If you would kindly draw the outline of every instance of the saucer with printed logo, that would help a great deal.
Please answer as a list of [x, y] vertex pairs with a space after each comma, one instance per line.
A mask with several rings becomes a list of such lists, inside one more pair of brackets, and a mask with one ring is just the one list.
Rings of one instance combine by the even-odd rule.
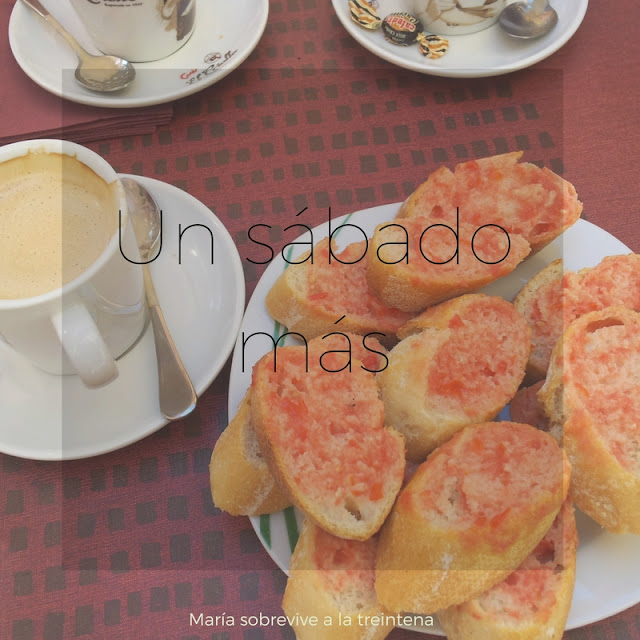
[[[12, 52], [19, 66], [37, 84], [51, 93], [74, 102], [103, 107], [122, 108], [154, 105], [172, 101], [195, 93], [219, 81], [239, 66], [256, 47], [265, 29], [269, 7], [269, 0], [205, 0], [198, 4], [195, 30], [188, 42], [175, 53], [161, 60], [135, 64], [136, 78], [133, 83], [123, 90], [107, 94], [93, 92], [79, 85], [74, 76], [77, 60], [75, 53], [61, 37], [36, 14], [20, 2], [15, 3], [9, 23], [9, 41]], [[56, 0], [41, 0], [54, 17], [91, 53], [100, 53], [92, 43], [90, 37], [69, 3]]]
[[[137, 441], [163, 427], [167, 422], [160, 412], [158, 397], [158, 374], [153, 331], [148, 326], [137, 344], [117, 361], [119, 375], [114, 381], [98, 389], [87, 389], [76, 375], [58, 376], [39, 370], [0, 339], [0, 451], [9, 455], [40, 460], [64, 460], [84, 458], [110, 452]], [[163, 212], [162, 249], [157, 259], [149, 265], [159, 301], [169, 329], [198, 395], [203, 393], [222, 369], [234, 345], [244, 310], [245, 284], [241, 260], [232, 238], [220, 220], [203, 203], [176, 187], [156, 180], [129, 175], [149, 190]]]

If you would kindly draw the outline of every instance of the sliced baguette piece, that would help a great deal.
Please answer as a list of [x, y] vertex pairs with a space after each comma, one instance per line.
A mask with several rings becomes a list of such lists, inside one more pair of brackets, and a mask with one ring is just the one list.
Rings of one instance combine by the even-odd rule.
[[402, 482], [404, 469], [404, 438], [393, 429], [384, 427], [384, 406], [379, 398], [374, 376], [355, 359], [349, 371], [341, 354], [334, 352], [322, 355], [315, 343], [309, 343], [308, 356], [304, 346], [283, 347], [267, 354], [254, 366], [252, 380], [252, 418], [260, 445], [272, 474], [297, 507], [323, 529], [340, 537], [363, 540], [369, 538], [379, 529], [391, 508]]
[[216, 507], [233, 515], [254, 516], [277, 512], [291, 505], [290, 499], [280, 490], [268, 468], [263, 456], [252, 424], [250, 403], [251, 389], [248, 389], [234, 417], [215, 443], [210, 464], [210, 482], [213, 501]]
[[520, 235], [508, 234], [494, 226], [481, 229], [462, 220], [450, 227], [443, 225], [441, 220], [424, 217], [398, 221], [377, 225], [367, 253], [367, 280], [372, 291], [388, 306], [415, 313], [440, 302], [481, 288], [509, 273], [530, 253], [529, 243]]
[[340, 321], [339, 330], [364, 335], [371, 333], [386, 334], [378, 337], [388, 346], [394, 342], [396, 330], [412, 316], [383, 304], [368, 287], [366, 276], [366, 261], [363, 257], [367, 245], [363, 241], [348, 246], [329, 262], [329, 238], [324, 238], [313, 249], [313, 262], [306, 258], [309, 253], [301, 257], [298, 264], [290, 264], [278, 279], [266, 296], [266, 307], [272, 317], [293, 332], [301, 333], [308, 340], [336, 330], [335, 322], [346, 316]]
[[533, 346], [527, 369], [527, 381], [531, 383], [545, 378], [553, 348], [568, 324], [585, 313], [600, 310], [612, 306], [624, 306], [640, 312], [640, 254], [625, 254], [605, 257], [598, 265], [575, 272], [562, 272], [561, 260], [555, 261], [532, 278], [518, 294], [514, 300], [515, 306], [527, 319], [532, 329], [532, 340]]
[[553, 352], [546, 380], [538, 395], [551, 424], [551, 432], [566, 450], [574, 469], [571, 492], [577, 506], [611, 533], [640, 533], [640, 313], [621, 307], [610, 307], [601, 311], [589, 312], [570, 323]]
[[380, 534], [376, 562], [376, 590], [380, 603], [393, 612], [405, 611], [430, 614], [475, 597], [502, 581], [520, 565], [541, 540], [560, 510], [569, 486], [570, 466], [562, 450], [551, 436], [528, 425], [508, 422], [496, 422], [470, 426], [457, 434], [433, 453], [419, 468], [400, 494], [392, 511]]
[[477, 226], [490, 223], [502, 226], [511, 234], [523, 236], [531, 246], [532, 253], [537, 252], [558, 236], [581, 216], [582, 208], [573, 185], [548, 169], [528, 163], [519, 163], [523, 152], [512, 152], [457, 164], [453, 173], [444, 166], [438, 169], [405, 201], [399, 211], [398, 216], [410, 218], [428, 216], [435, 216], [447, 221], [455, 221], [456, 207], [459, 208], [461, 219], [471, 222]]
[[467, 425], [492, 420], [514, 395], [522, 381], [530, 347], [530, 330], [525, 319], [512, 304], [499, 297], [476, 294], [468, 294], [432, 307], [402, 327], [398, 335], [403, 338], [388, 354], [388, 366], [376, 376], [385, 406], [386, 422], [405, 435], [407, 458], [413, 462], [422, 462], [429, 453]]
[[576, 552], [578, 540], [573, 505], [568, 497], [553, 524], [542, 540], [516, 571], [490, 590], [471, 600], [438, 612], [438, 619], [449, 640], [562, 640], [574, 590], [576, 565]]
[[[246, 393], [234, 417], [215, 444], [210, 464], [210, 479], [213, 501], [217, 507], [234, 515], [254, 516], [279, 511], [290, 505], [291, 501], [279, 488], [270, 472], [262, 454], [252, 422], [250, 405], [251, 387]], [[342, 353], [346, 361], [348, 351], [370, 371], [374, 372], [386, 366], [386, 349], [372, 335], [366, 338], [354, 334], [334, 333], [332, 335], [315, 339], [312, 344], [326, 352], [332, 350]]]
[[[297, 640], [381, 640], [387, 636], [394, 626], [383, 607], [378, 603], [374, 587], [374, 570], [377, 541], [375, 537], [362, 541], [347, 540], [335, 537], [305, 519], [297, 544], [291, 558], [289, 578], [287, 582], [282, 605], [285, 612], [291, 620]], [[318, 625], [308, 625], [308, 618], [315, 615]]]

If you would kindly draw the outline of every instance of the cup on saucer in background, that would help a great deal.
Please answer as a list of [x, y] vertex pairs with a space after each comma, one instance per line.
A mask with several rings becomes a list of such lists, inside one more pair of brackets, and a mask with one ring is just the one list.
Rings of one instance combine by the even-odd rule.
[[71, 4], [91, 36], [94, 43], [103, 53], [120, 57], [132, 62], [147, 62], [162, 59], [177, 51], [188, 41], [194, 30], [196, 13], [196, 0], [70, 0]]
[[419, 18], [426, 32], [442, 35], [463, 35], [477, 32], [495, 24], [506, 4], [506, 0], [410, 0], [412, 14]]
[[54, 374], [78, 374], [87, 387], [94, 388], [110, 383], [117, 375], [116, 359], [135, 344], [145, 328], [146, 310], [142, 272], [136, 239], [128, 212], [124, 190], [113, 168], [101, 157], [85, 147], [62, 140], [30, 140], [0, 147], [0, 337], [39, 368]]

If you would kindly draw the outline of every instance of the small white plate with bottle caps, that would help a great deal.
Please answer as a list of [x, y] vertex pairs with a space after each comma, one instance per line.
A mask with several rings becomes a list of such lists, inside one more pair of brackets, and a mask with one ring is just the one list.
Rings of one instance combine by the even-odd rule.
[[[554, 4], [558, 14], [558, 23], [546, 36], [529, 40], [515, 38], [505, 33], [496, 22], [490, 24], [498, 3], [494, 0], [474, 0], [478, 6], [469, 6], [469, 0], [463, 2], [452, 0], [332, 0], [333, 7], [342, 25], [357, 42], [379, 57], [398, 66], [425, 74], [448, 77], [470, 78], [500, 75], [528, 67], [552, 55], [572, 37], [582, 22], [588, 6], [588, 0], [565, 0]], [[435, 12], [444, 16], [450, 11], [461, 12], [462, 19], [469, 22], [469, 28], [453, 25], [456, 32], [473, 30], [473, 20], [487, 20], [490, 26], [471, 33], [451, 35], [447, 33], [432, 34], [419, 18]]]

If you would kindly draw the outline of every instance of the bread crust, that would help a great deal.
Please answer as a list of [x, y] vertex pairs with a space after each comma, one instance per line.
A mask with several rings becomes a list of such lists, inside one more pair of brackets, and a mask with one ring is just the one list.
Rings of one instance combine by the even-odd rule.
[[[357, 616], [382, 616], [387, 613], [376, 600], [375, 592], [371, 593], [365, 586], [352, 585], [352, 591], [357, 591], [357, 602], [353, 602], [353, 593], [347, 594], [343, 592], [330, 590], [329, 586], [323, 578], [322, 571], [314, 560], [315, 549], [314, 538], [317, 532], [314, 524], [305, 520], [290, 563], [290, 572], [282, 604], [285, 613], [291, 618], [297, 616], [316, 616], [319, 622], [316, 626], [293, 623], [293, 627], [298, 640], [325, 640], [329, 637], [338, 640], [383, 640], [393, 628], [391, 624], [369, 625], [359, 624]], [[372, 539], [365, 542], [345, 541], [345, 545], [376, 545]], [[350, 617], [351, 625], [343, 624], [346, 617]], [[373, 561], [369, 569], [373, 575], [374, 569]], [[326, 624], [327, 618], [331, 619], [331, 624]]]
[[[545, 571], [546, 577], [542, 593], [530, 591], [529, 597], [535, 600], [535, 612], [525, 612], [520, 609], [515, 619], [507, 613], [495, 611], [491, 604], [492, 591], [496, 593], [495, 598], [501, 600], [508, 597], [513, 587], [503, 582], [477, 598], [438, 612], [438, 619], [449, 640], [557, 640], [562, 640], [572, 600], [575, 581], [576, 565], [577, 535], [574, 511], [571, 501], [568, 497], [551, 528], [556, 530], [548, 532], [543, 539], [542, 546], [547, 541], [554, 543], [553, 537], [562, 534], [561, 549], [554, 549], [554, 556], [547, 567], [533, 559], [535, 550], [516, 571], [526, 580], [526, 573]], [[509, 580], [520, 579], [510, 575]]]
[[[503, 580], [520, 565], [543, 537], [553, 522], [567, 493], [570, 475], [570, 466], [564, 454], [550, 436], [527, 425], [501, 422], [476, 425], [466, 428], [437, 450], [423, 463], [400, 495], [380, 534], [376, 568], [376, 590], [381, 604], [394, 612], [405, 611], [430, 614], [475, 597]], [[501, 514], [494, 516], [482, 507], [470, 507], [465, 487], [483, 482], [489, 487], [480, 499], [491, 501], [499, 494]], [[529, 502], [519, 492], [517, 502], [505, 503], [505, 493], [515, 486], [529, 486], [530, 473], [547, 488], [529, 496]], [[491, 470], [492, 451], [499, 452], [504, 447], [505, 465], [498, 465], [507, 475], [504, 479]], [[528, 459], [534, 446], [537, 455], [551, 456], [554, 461], [543, 469], [533, 466], [534, 462]], [[475, 467], [483, 458], [490, 467]], [[456, 470], [466, 466], [463, 476]], [[502, 442], [489, 448], [489, 442]]]
[[[517, 310], [526, 318], [533, 330], [533, 343], [526, 370], [525, 384], [531, 385], [545, 378], [549, 363], [550, 356], [558, 336], [562, 330], [562, 289], [563, 261], [559, 259], [552, 262], [529, 280], [514, 298], [513, 303]], [[541, 307], [543, 292], [548, 292], [549, 297], [547, 301], [550, 306]]]
[[385, 406], [385, 420], [405, 435], [407, 458], [413, 462], [422, 462], [429, 453], [467, 425], [492, 420], [514, 395], [522, 381], [530, 346], [530, 329], [525, 320], [510, 303], [499, 297], [476, 294], [467, 294], [432, 307], [403, 326], [399, 331], [400, 342], [388, 353], [388, 367], [376, 376]]
[[[575, 376], [582, 371], [599, 371], [599, 362], [590, 357], [591, 348], [585, 350], [584, 341], [599, 330], [619, 326], [635, 331], [634, 345], [640, 344], [640, 313], [621, 307], [612, 307], [599, 311], [587, 313], [570, 323], [553, 352], [546, 381], [538, 395], [544, 411], [550, 420], [552, 434], [563, 446], [573, 466], [571, 493], [578, 507], [611, 533], [640, 533], [640, 474], [622, 464], [603, 437], [603, 433], [616, 435], [616, 424], [600, 424], [588, 405], [592, 398], [605, 397], [617, 392], [622, 384], [635, 384], [635, 389], [623, 393], [624, 399], [637, 402], [640, 386], [632, 380], [616, 378], [616, 372], [624, 371], [625, 359], [617, 359], [611, 376], [600, 377], [600, 388], [586, 388]], [[640, 435], [637, 413], [625, 416], [631, 426], [635, 420], [635, 434]], [[625, 446], [625, 442], [618, 438], [615, 447]], [[625, 428], [629, 425], [617, 423], [619, 427]], [[589, 344], [598, 344], [593, 337]], [[620, 336], [613, 336], [620, 344]]]
[[[251, 422], [250, 395], [252, 390], [248, 389], [234, 417], [218, 439], [214, 447], [209, 468], [213, 502], [219, 508], [233, 515], [255, 516], [277, 512], [291, 505], [291, 501], [278, 487], [265, 462], [260, 456], [256, 438]], [[255, 448], [251, 445], [251, 441], [255, 441]]]

